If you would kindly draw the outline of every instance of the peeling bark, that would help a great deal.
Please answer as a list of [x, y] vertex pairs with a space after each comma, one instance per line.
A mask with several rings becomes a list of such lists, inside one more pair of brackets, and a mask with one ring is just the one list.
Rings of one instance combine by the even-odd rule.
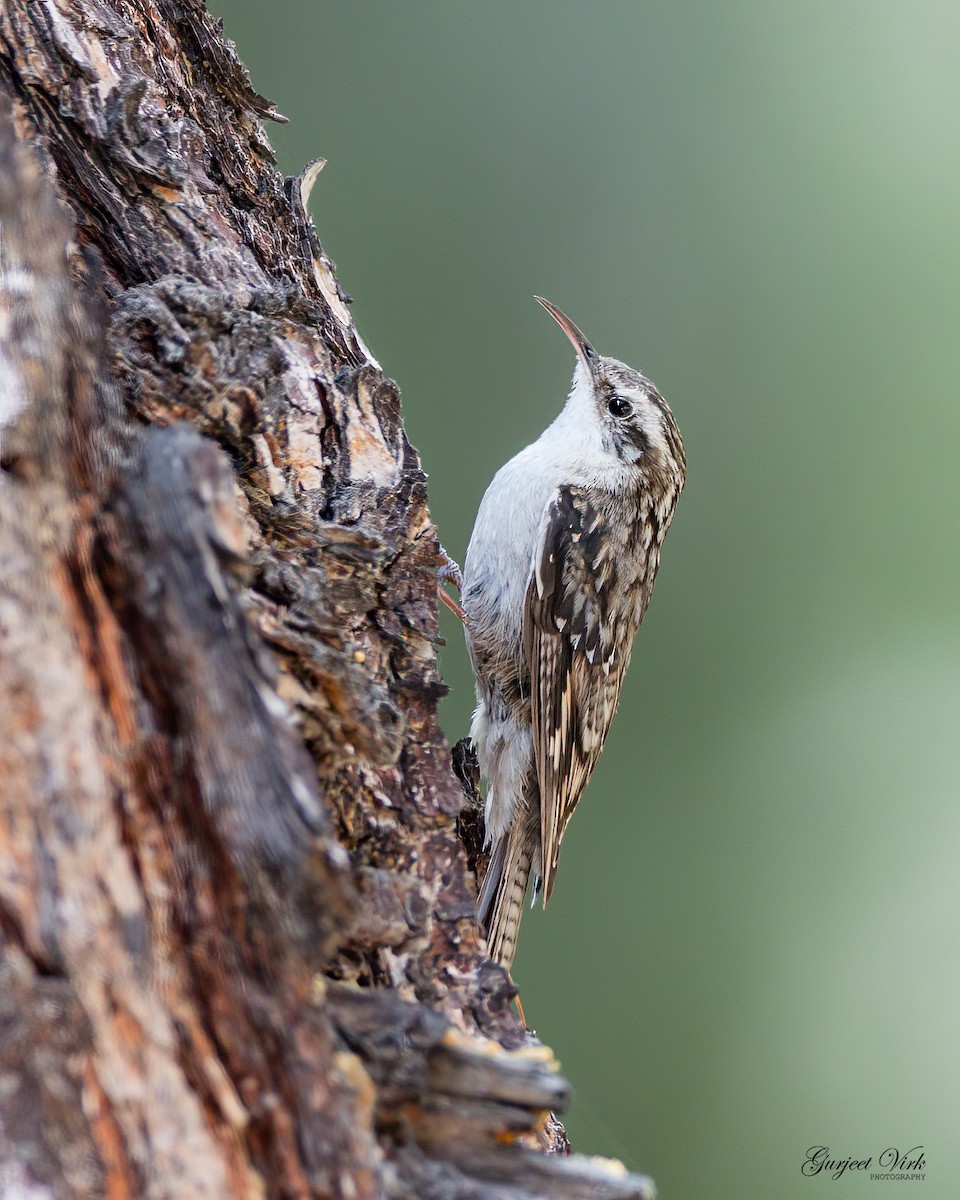
[[424, 472], [403, 431], [398, 392], [363, 346], [304, 206], [317, 165], [295, 181], [280, 178], [260, 120], [278, 118], [196, 0], [8, 0], [0, 20], [0, 828], [0, 1198], [28, 1187], [54, 1197], [644, 1197], [650, 1183], [601, 1163], [544, 1153], [568, 1148], [556, 1118], [569, 1096], [550, 1053], [519, 1025], [509, 977], [488, 959], [473, 917], [477, 821], [464, 754], [455, 770], [437, 722], [436, 536], [428, 514]]

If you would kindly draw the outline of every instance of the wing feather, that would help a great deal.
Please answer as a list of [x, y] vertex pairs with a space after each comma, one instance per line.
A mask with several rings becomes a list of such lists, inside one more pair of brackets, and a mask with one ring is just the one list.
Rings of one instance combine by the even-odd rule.
[[525, 605], [524, 642], [530, 671], [533, 741], [540, 795], [540, 823], [544, 903], [549, 899], [555, 877], [561, 842], [569, 819], [593, 771], [615, 712], [633, 638], [614, 626], [621, 617], [614, 602], [618, 581], [615, 548], [605, 521], [584, 488], [561, 486], [544, 512]]

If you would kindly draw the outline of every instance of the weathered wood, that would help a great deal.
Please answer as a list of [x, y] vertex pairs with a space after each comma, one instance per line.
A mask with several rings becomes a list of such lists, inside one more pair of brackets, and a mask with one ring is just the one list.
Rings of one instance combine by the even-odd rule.
[[648, 1181], [600, 1164], [542, 1154], [567, 1145], [549, 1110], [564, 1108], [568, 1093], [549, 1054], [518, 1023], [509, 977], [487, 958], [473, 916], [477, 823], [437, 723], [435, 541], [419, 459], [403, 433], [398, 393], [363, 345], [303, 205], [314, 171], [289, 182], [278, 176], [260, 119], [275, 115], [196, 0], [8, 0], [0, 17], [0, 489], [0, 1193], [30, 1184], [53, 1196], [646, 1197]]

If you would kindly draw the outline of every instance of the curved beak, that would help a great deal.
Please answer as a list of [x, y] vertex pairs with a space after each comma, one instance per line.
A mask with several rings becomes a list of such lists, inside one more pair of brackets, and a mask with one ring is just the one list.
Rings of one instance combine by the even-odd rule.
[[573, 321], [554, 305], [543, 297], [535, 296], [535, 300], [549, 313], [562, 329], [574, 347], [575, 351], [591, 376], [599, 362], [599, 357], [594, 349]]

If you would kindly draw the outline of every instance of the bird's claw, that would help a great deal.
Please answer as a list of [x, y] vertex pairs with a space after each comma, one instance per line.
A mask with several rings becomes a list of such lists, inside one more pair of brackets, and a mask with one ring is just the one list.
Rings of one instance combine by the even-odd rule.
[[438, 579], [442, 585], [449, 581], [454, 584], [458, 591], [462, 591], [463, 581], [462, 571], [458, 564], [450, 557], [442, 546], [438, 543], [439, 550], [438, 559], [440, 565], [438, 569]]
[[439, 599], [458, 617], [466, 627], [468, 620], [465, 610], [444, 590], [446, 583], [450, 582], [461, 592], [463, 584], [463, 576], [461, 568], [447, 553], [439, 543], [438, 560], [440, 564], [437, 571], [437, 586]]

